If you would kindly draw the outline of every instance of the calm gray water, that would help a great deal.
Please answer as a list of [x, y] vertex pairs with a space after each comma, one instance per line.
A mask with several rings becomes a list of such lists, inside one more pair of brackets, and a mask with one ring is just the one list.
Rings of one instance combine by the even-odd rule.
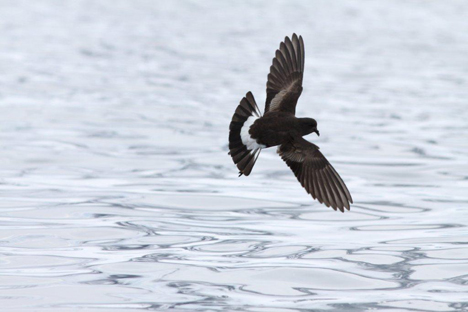
[[[464, 1], [314, 1], [30, 1], [0, 0], [0, 304], [2, 311], [243, 311], [266, 312], [323, 311], [468, 311], [468, 3]], [[247, 91], [252, 91], [261, 104], [265, 98], [265, 83], [271, 60], [281, 40], [294, 32], [303, 35], [307, 47], [304, 91], [298, 105], [298, 115], [317, 118], [322, 137], [306, 137], [319, 145], [346, 182], [355, 200], [351, 212], [339, 213], [311, 200], [273, 149], [263, 152], [250, 177], [240, 177], [227, 152], [228, 123], [238, 102]]]

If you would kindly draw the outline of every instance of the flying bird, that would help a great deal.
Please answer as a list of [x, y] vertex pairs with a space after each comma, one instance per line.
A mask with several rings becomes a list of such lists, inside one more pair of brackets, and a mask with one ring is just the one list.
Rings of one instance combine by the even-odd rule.
[[277, 146], [277, 152], [293, 172], [306, 191], [315, 199], [329, 207], [344, 212], [344, 208], [350, 210], [350, 205], [353, 201], [350, 193], [342, 179], [333, 167], [320, 151], [318, 146], [304, 139], [303, 136], [313, 133], [320, 135], [316, 120], [312, 118], [299, 118], [295, 116], [296, 104], [302, 92], [305, 52], [303, 38], [293, 33], [292, 40], [288, 37], [282, 42], [273, 59], [266, 86], [267, 95], [263, 117], [251, 92], [247, 93], [238, 106], [231, 120], [229, 138], [229, 153], [240, 172], [239, 175], [249, 176], [262, 149]]

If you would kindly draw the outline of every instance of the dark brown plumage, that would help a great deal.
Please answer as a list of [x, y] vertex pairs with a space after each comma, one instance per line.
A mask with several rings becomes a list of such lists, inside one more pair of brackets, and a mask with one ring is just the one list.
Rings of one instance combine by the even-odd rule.
[[267, 96], [265, 108], [265, 114], [271, 111], [279, 111], [288, 112], [294, 115], [297, 101], [302, 92], [302, 85], [304, 66], [305, 49], [302, 37], [298, 37], [294, 33], [292, 41], [287, 37], [280, 45], [280, 49], [276, 51], [276, 55], [272, 62], [268, 76], [267, 87]]
[[248, 92], [237, 108], [230, 125], [229, 146], [230, 154], [241, 174], [248, 176], [251, 172], [254, 165], [262, 148], [278, 146], [278, 153], [294, 173], [300, 183], [312, 197], [329, 207], [343, 212], [345, 208], [349, 210], [353, 201], [351, 195], [344, 182], [316, 145], [303, 139], [304, 136], [314, 132], [318, 135], [317, 122], [311, 118], [296, 118], [295, 109], [302, 90], [305, 55], [303, 39], [294, 34], [291, 39], [286, 37], [277, 51], [271, 65], [267, 83], [267, 95], [264, 116], [261, 115], [252, 93]]

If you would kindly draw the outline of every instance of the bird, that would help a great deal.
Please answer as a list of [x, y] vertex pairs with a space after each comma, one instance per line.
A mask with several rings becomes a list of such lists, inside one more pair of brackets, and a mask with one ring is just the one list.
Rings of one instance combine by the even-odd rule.
[[229, 154], [239, 171], [239, 176], [249, 176], [259, 156], [262, 149], [277, 146], [277, 153], [292, 171], [302, 186], [312, 197], [328, 207], [344, 212], [345, 208], [349, 210], [353, 200], [347, 187], [340, 176], [314, 143], [307, 141], [303, 137], [314, 132], [320, 137], [316, 119], [310, 118], [299, 118], [295, 116], [296, 106], [303, 89], [303, 79], [305, 59], [305, 50], [303, 38], [294, 33], [290, 39], [287, 35], [276, 51], [267, 79], [265, 108], [262, 116], [253, 95], [250, 91], [242, 98], [233, 115], [229, 127]]

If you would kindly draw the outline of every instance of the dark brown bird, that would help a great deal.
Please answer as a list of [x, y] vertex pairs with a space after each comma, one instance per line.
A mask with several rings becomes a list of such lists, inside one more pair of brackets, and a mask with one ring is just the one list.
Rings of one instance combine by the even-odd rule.
[[230, 125], [229, 144], [230, 154], [241, 175], [249, 176], [262, 148], [278, 146], [277, 152], [291, 169], [305, 190], [321, 203], [344, 212], [344, 208], [349, 209], [353, 200], [345, 184], [337, 172], [320, 151], [318, 146], [304, 139], [303, 136], [315, 132], [318, 136], [317, 122], [311, 118], [296, 118], [295, 113], [296, 103], [302, 92], [302, 88], [305, 54], [303, 38], [293, 33], [292, 40], [287, 36], [278, 49], [271, 65], [267, 83], [267, 95], [264, 116], [262, 116], [251, 92], [247, 93], [238, 106], [232, 118]]

